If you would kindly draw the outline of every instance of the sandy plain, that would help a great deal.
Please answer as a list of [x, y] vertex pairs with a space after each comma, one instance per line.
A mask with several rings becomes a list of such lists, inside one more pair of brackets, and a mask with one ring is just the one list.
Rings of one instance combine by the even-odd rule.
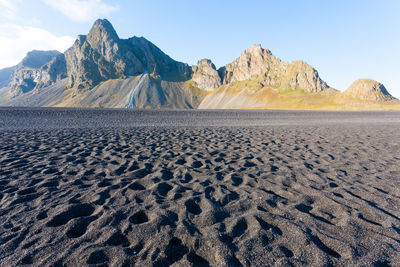
[[400, 112], [222, 111], [174, 111], [28, 108], [0, 108], [0, 266], [13, 266], [29, 264], [33, 266], [327, 266], [400, 266]]

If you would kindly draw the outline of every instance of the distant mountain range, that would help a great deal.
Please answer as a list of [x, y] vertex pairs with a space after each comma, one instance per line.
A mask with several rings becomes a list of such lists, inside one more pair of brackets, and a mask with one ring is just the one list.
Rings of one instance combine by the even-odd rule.
[[400, 101], [390, 95], [383, 85], [373, 80], [361, 79], [354, 82], [346, 91], [342, 92], [332, 88], [320, 78], [317, 71], [305, 62], [301, 61], [285, 62], [274, 56], [268, 49], [264, 49], [259, 45], [254, 45], [245, 50], [234, 62], [217, 69], [209, 59], [201, 59], [195, 67], [172, 59], [151, 42], [142, 37], [134, 37], [127, 39], [120, 39], [110, 22], [104, 19], [100, 19], [95, 22], [88, 35], [79, 35], [72, 47], [63, 53], [56, 51], [32, 51], [16, 66], [0, 70], [0, 106], [47, 106], [137, 108], [210, 109], [254, 109], [258, 108], [275, 109], [322, 109], [345, 110], [370, 109], [400, 109]]

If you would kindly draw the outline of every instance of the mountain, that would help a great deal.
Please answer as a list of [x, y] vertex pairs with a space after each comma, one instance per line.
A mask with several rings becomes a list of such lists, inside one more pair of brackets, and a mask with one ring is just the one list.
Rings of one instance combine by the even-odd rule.
[[[142, 37], [134, 37], [127, 39], [120, 39], [109, 21], [100, 19], [95, 22], [88, 35], [79, 35], [71, 48], [63, 54], [52, 51], [35, 51], [28, 53], [27, 57], [18, 65], [8, 85], [8, 105], [87, 106], [158, 108], [195, 108], [199, 103], [203, 92], [186, 82], [191, 79], [192, 69], [189, 65], [173, 60], [156, 46], [149, 41]], [[60, 95], [60, 90], [65, 91]], [[51, 86], [52, 90], [48, 90]]]
[[10, 96], [15, 97], [35, 89], [48, 86], [54, 83], [58, 80], [64, 78], [66, 73], [64, 59], [64, 55], [57, 51], [41, 51], [35, 50], [28, 53], [24, 59], [16, 66], [12, 73], [8, 87]]
[[164, 80], [181, 81], [190, 79], [191, 69], [187, 64], [175, 61], [165, 54], [157, 47], [143, 37], [133, 37], [125, 40], [120, 39], [109, 21], [105, 20], [97, 20], [94, 24], [88, 35], [83, 35], [79, 36], [72, 47], [65, 52], [68, 74], [68, 86], [74, 89], [74, 93], [78, 93], [84, 91], [93, 87], [104, 81], [140, 75], [144, 73], [151, 73], [159, 76]]
[[[317, 71], [303, 61], [295, 61], [291, 63], [284, 62], [274, 56], [268, 49], [264, 49], [259, 45], [254, 45], [243, 51], [239, 58], [219, 70], [223, 78], [223, 84], [229, 84], [235, 82], [253, 79], [258, 79], [263, 86], [268, 86], [282, 90], [295, 89], [302, 89], [309, 92], [319, 92], [329, 88], [327, 84], [319, 78]], [[263, 77], [257, 77], [261, 75]]]
[[382, 84], [368, 80], [362, 80], [355, 83], [344, 93], [330, 87], [321, 79], [317, 71], [304, 61], [285, 62], [273, 55], [271, 51], [258, 45], [253, 45], [242, 52], [238, 58], [231, 63], [217, 69], [210, 59], [201, 59], [194, 67], [174, 60], [152, 43], [143, 37], [133, 37], [126, 39], [121, 39], [109, 21], [105, 19], [100, 19], [95, 22], [87, 35], [79, 35], [72, 46], [63, 53], [55, 51], [31, 51], [17, 66], [0, 71], [0, 104], [16, 106], [64, 106], [87, 107], [138, 108], [163, 108], [182, 109], [195, 108], [218, 109], [222, 108], [233, 109], [253, 108], [296, 109], [386, 109], [400, 108], [400, 102], [389, 94]]
[[[292, 92], [317, 93], [322, 96], [329, 95], [337, 91], [329, 87], [319, 76], [317, 71], [305, 62], [301, 61], [285, 62], [274, 56], [270, 50], [261, 48], [261, 45], [253, 45], [241, 53], [241, 55], [234, 61], [218, 70], [222, 80], [222, 86], [215, 90], [202, 101], [198, 108], [203, 109], [214, 109], [223, 108], [227, 109], [248, 108], [267, 108], [277, 100], [280, 95]], [[296, 95], [296, 99], [302, 100]], [[284, 107], [286, 103], [282, 103]]]
[[185, 82], [191, 78], [192, 70], [190, 66], [172, 59], [151, 42], [142, 37], [134, 37], [127, 39], [120, 39], [109, 21], [105, 20], [97, 20], [88, 34], [79, 36], [72, 47], [65, 52], [68, 79], [67, 86], [71, 91], [72, 98], [62, 102], [57, 105], [83, 106], [158, 108], [194, 108], [198, 105], [197, 94], [193, 97], [193, 92]]

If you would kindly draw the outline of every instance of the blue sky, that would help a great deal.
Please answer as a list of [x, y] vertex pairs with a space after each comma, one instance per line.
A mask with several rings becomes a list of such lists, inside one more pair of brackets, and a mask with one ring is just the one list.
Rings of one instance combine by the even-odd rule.
[[213, 0], [192, 1], [188, 0], [149, 0], [145, 1], [127, 0], [116, 1], [104, 0], [0, 0], [0, 68], [18, 63], [27, 51], [34, 49], [56, 49], [63, 51], [71, 45], [78, 34], [86, 34], [96, 18], [107, 18], [114, 26], [120, 37], [143, 36], [154, 43], [174, 59], [194, 65], [200, 58], [210, 58], [218, 68], [232, 61], [239, 56], [242, 51], [251, 45], [258, 43], [269, 49], [278, 57], [286, 61], [301, 59], [306, 61], [318, 70], [321, 77], [331, 86], [344, 91], [355, 79], [368, 77], [382, 82], [393, 95], [400, 99], [400, 0], [350, 0], [346, 1], [304, 0], [237, 1]]

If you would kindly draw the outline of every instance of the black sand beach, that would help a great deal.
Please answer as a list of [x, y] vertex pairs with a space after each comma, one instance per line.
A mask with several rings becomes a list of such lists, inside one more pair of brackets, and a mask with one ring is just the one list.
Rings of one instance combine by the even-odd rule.
[[400, 112], [222, 111], [171, 111], [86, 109], [16, 108], [0, 108], [0, 266], [14, 266], [28, 264], [35, 266], [339, 266], [400, 266]]

